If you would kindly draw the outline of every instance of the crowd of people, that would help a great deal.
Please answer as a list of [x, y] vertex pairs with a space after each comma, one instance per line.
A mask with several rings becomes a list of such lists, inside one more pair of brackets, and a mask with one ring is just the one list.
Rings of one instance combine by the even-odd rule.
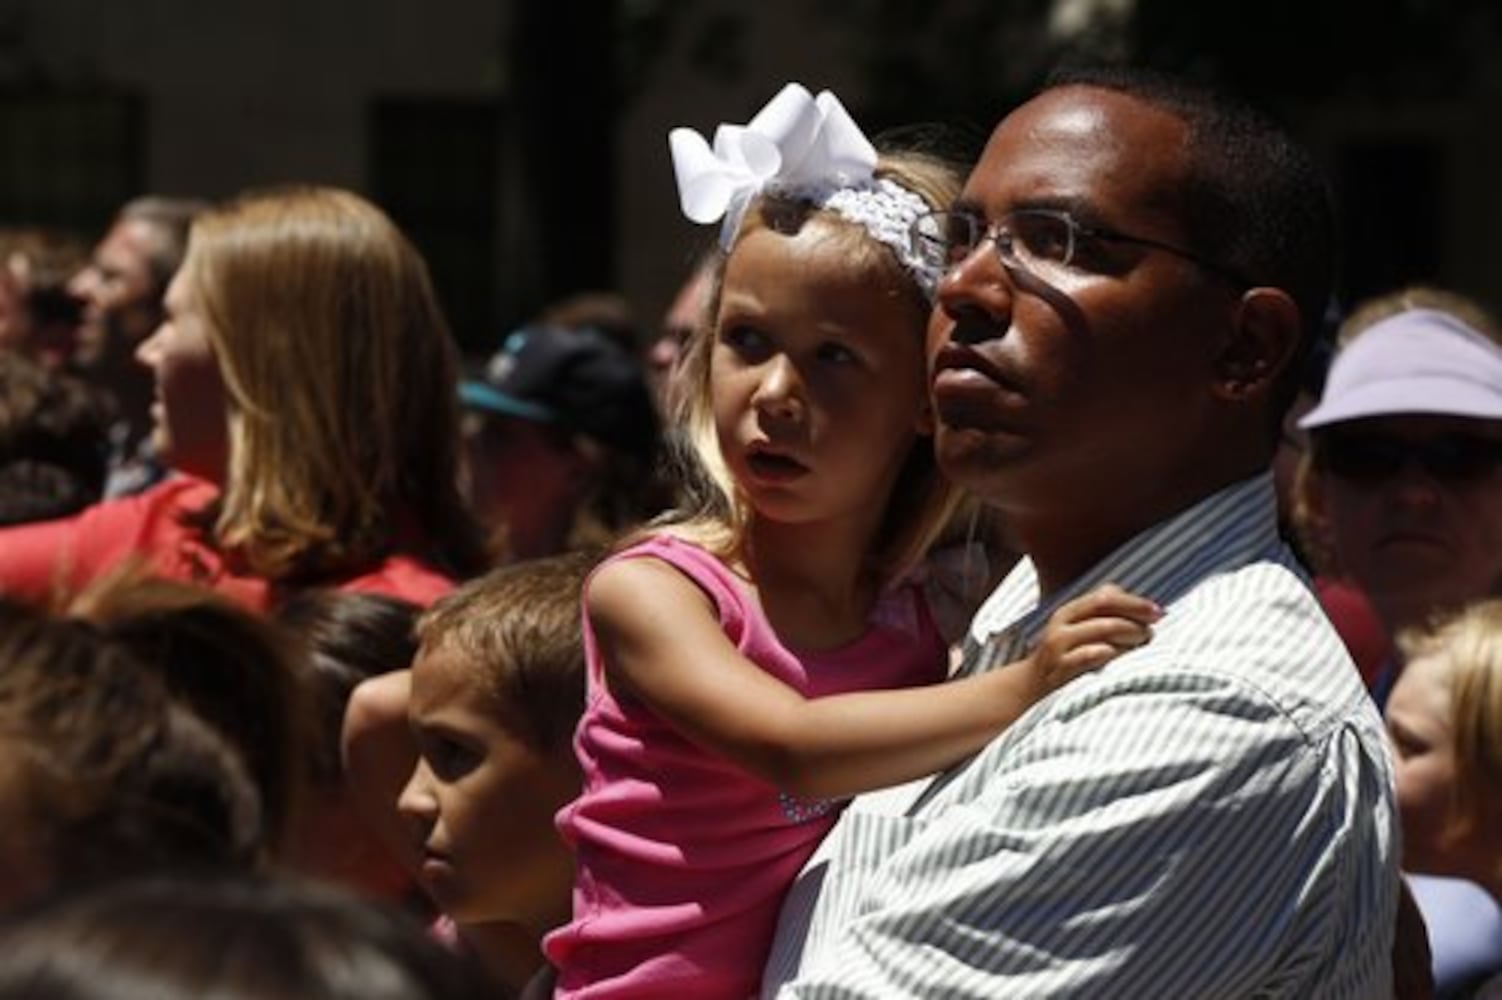
[[1480, 303], [1419, 285], [1339, 310], [1332, 196], [1313, 156], [1285, 128], [1228, 95], [1145, 70], [1062, 70], [1001, 120], [974, 164], [872, 144], [835, 95], [788, 84], [744, 124], [672, 131], [667, 146], [685, 217], [718, 230], [651, 338], [618, 295], [588, 294], [555, 304], [472, 360], [460, 357], [421, 255], [380, 208], [352, 191], [310, 185], [251, 190], [217, 203], [151, 196], [125, 205], [95, 248], [29, 228], [0, 232], [0, 733], [0, 996], [152, 996], [878, 998], [917, 996], [1502, 997], [1502, 333]]

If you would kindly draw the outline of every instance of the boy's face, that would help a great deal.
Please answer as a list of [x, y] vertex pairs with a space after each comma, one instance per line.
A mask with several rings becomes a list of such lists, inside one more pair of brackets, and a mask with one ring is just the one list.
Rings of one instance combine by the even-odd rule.
[[539, 934], [563, 922], [568, 916], [573, 873], [572, 858], [552, 824], [555, 812], [578, 794], [581, 779], [569, 745], [544, 754], [526, 744], [513, 720], [526, 706], [500, 704], [482, 687], [480, 667], [455, 650], [441, 646], [421, 650], [413, 666], [409, 718], [420, 757], [397, 805], [410, 824], [419, 851], [419, 881], [438, 906], [459, 924], [517, 923]]

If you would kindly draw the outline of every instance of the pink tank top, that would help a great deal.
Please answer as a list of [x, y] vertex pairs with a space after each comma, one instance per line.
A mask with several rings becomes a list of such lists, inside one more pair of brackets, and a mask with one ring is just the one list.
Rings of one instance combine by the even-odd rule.
[[[586, 621], [587, 703], [574, 743], [585, 777], [581, 797], [558, 813], [558, 828], [578, 853], [572, 922], [547, 936], [543, 948], [560, 973], [556, 997], [746, 998], [756, 992], [783, 894], [835, 819], [843, 802], [799, 799], [692, 744], [639, 702], [616, 698], [601, 682], [603, 667]], [[927, 684], [944, 679], [945, 647], [917, 586], [896, 587], [878, 602], [865, 635], [838, 649], [800, 654], [781, 644], [754, 599], [717, 559], [690, 543], [658, 536], [612, 557], [616, 559], [654, 557], [672, 565], [696, 583], [712, 600], [726, 634], [744, 656], [806, 696]]]

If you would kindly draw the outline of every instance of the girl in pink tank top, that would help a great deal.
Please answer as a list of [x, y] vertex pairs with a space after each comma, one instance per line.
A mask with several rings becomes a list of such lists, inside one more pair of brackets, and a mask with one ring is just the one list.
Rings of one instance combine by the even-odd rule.
[[910, 574], [954, 508], [954, 494], [936, 472], [923, 338], [932, 294], [946, 262], [932, 260], [909, 236], [920, 215], [947, 207], [959, 188], [955, 172], [925, 156], [877, 153], [833, 97], [789, 85], [745, 127], [721, 126], [713, 149], [687, 129], [669, 138], [685, 215], [700, 223], [722, 220], [722, 256], [708, 313], [687, 347], [678, 384], [677, 422], [693, 461], [695, 508], [621, 549], [594, 572], [584, 592], [588, 698], [575, 745], [584, 775], [583, 795], [559, 814], [559, 827], [578, 854], [572, 921], [547, 937], [544, 950], [559, 970], [558, 997], [743, 998], [755, 992], [783, 893], [851, 794], [927, 775], [968, 757], [1060, 683], [1147, 639], [1157, 607], [1109, 586], [1061, 607], [1035, 652], [1014, 666], [943, 684], [946, 647]]

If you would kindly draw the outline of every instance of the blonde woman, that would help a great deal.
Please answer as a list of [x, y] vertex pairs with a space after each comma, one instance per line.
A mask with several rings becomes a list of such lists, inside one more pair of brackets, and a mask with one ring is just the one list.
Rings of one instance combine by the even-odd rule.
[[275, 605], [292, 590], [312, 585], [383, 593], [424, 604], [450, 588], [452, 578], [478, 566], [478, 545], [457, 493], [456, 355], [421, 256], [381, 211], [352, 192], [303, 186], [248, 193], [201, 215], [193, 224], [186, 261], [167, 290], [165, 321], [136, 351], [154, 376], [152, 443], [176, 475], [139, 495], [98, 505], [71, 519], [0, 532], [0, 592], [32, 599], [77, 588], [120, 561], [138, 560], [155, 574], [207, 585], [257, 609]]

